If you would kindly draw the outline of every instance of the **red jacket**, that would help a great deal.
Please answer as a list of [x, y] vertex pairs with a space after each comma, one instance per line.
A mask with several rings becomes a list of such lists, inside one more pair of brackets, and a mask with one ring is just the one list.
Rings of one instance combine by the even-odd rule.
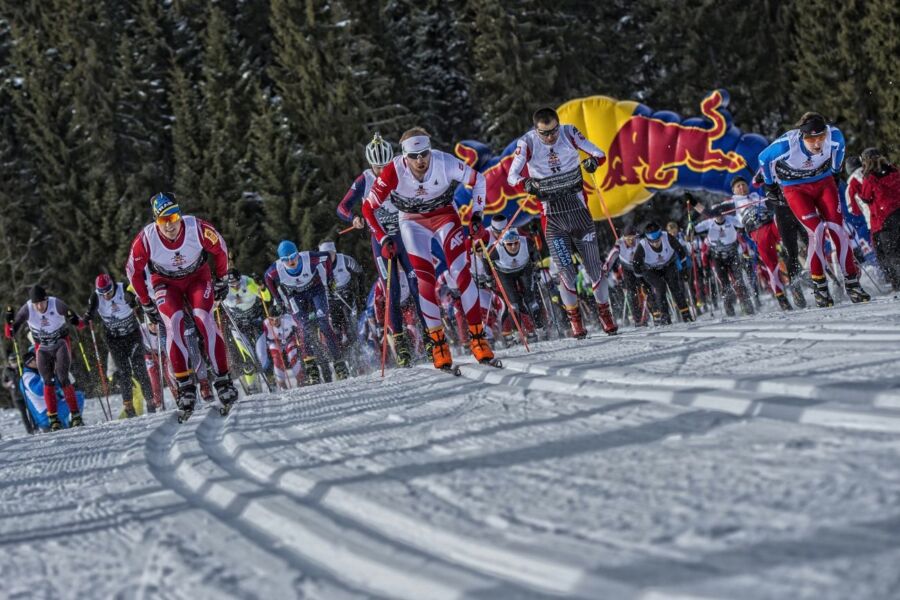
[[859, 198], [871, 207], [871, 217], [870, 230], [874, 233], [880, 232], [886, 219], [900, 208], [900, 171], [893, 167], [880, 176], [875, 173], [871, 173], [865, 177]]

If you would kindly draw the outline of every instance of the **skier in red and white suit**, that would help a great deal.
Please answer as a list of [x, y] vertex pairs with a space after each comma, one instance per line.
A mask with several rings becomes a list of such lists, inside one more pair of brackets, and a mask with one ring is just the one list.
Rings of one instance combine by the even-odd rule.
[[372, 232], [381, 244], [384, 257], [391, 258], [395, 251], [394, 245], [376, 217], [375, 212], [389, 197], [400, 213], [399, 222], [401, 236], [418, 279], [420, 306], [433, 343], [432, 358], [436, 368], [450, 368], [452, 360], [442, 325], [438, 301], [435, 295], [435, 271], [432, 262], [432, 240], [437, 240], [442, 249], [447, 267], [461, 292], [461, 299], [469, 329], [471, 351], [477, 360], [484, 362], [493, 360], [493, 353], [486, 338], [482, 322], [477, 288], [471, 275], [464, 231], [453, 202], [454, 193], [459, 182], [474, 189], [470, 230], [476, 235], [480, 229], [485, 200], [485, 181], [483, 176], [452, 155], [432, 149], [429, 134], [419, 127], [406, 131], [401, 138], [402, 156], [393, 158], [383, 169], [363, 203], [362, 212]]
[[[237, 400], [237, 392], [230, 379], [225, 340], [218, 331], [213, 314], [214, 301], [224, 299], [228, 292], [228, 285], [224, 278], [228, 269], [228, 257], [226, 245], [220, 234], [209, 223], [192, 216], [182, 216], [180, 208], [171, 193], [159, 193], [151, 199], [155, 221], [144, 227], [134, 240], [126, 266], [127, 276], [144, 311], [152, 319], [161, 319], [166, 331], [167, 354], [178, 385], [176, 402], [182, 410], [192, 411], [197, 394], [185, 334], [185, 310], [190, 310], [204, 344], [203, 349], [215, 372], [214, 384], [220, 400], [225, 406]], [[152, 299], [145, 278], [145, 269], [149, 269], [150, 281], [154, 294]], [[211, 266], [206, 262], [209, 255], [217, 280], [213, 285]]]

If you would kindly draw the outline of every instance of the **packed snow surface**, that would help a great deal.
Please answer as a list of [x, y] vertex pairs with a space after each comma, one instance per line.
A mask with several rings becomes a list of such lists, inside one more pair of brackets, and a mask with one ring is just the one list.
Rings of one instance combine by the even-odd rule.
[[505, 369], [477, 366], [461, 355], [462, 378], [422, 366], [286, 392], [244, 398], [227, 419], [203, 409], [182, 426], [172, 412], [105, 424], [93, 400], [88, 428], [24, 438], [12, 410], [3, 416], [0, 446], [0, 596], [7, 598], [545, 598], [900, 598], [900, 300], [881, 299], [872, 303], [712, 321], [577, 340], [567, 339], [501, 351]]

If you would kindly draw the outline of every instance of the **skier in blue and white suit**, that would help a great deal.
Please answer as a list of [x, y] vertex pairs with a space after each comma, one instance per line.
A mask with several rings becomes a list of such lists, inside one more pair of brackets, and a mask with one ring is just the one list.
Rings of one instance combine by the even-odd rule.
[[[36, 357], [34, 349], [30, 349], [22, 356], [23, 372], [18, 385], [36, 427], [45, 432], [50, 431], [50, 423], [47, 406], [44, 397], [44, 384], [38, 371]], [[63, 397], [63, 391], [54, 378], [58, 402], [57, 415], [63, 428], [69, 428], [69, 409]], [[83, 411], [84, 399], [83, 393], [77, 390], [75, 394], [79, 412]]]

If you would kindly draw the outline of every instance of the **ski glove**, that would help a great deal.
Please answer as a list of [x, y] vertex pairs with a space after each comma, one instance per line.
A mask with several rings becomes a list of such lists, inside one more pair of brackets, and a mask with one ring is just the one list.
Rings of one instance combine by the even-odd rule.
[[5, 322], [11, 325], [14, 321], [14, 312], [12, 307], [7, 305], [5, 313]]
[[214, 287], [214, 296], [216, 301], [223, 301], [227, 297], [229, 288], [228, 282], [223, 279], [220, 279], [215, 282]]
[[159, 324], [161, 321], [158, 309], [155, 303], [151, 301], [151, 302], [145, 304], [141, 302], [141, 306], [145, 315], [153, 322]]
[[471, 215], [470, 224], [470, 234], [474, 236], [478, 234], [482, 229], [482, 213], [475, 213]]
[[534, 195], [538, 195], [540, 190], [539, 185], [537, 181], [530, 177], [524, 180], [524, 190], [529, 194]]
[[779, 186], [776, 184], [765, 184], [764, 186], [765, 198], [770, 201], [774, 203], [780, 203], [779, 190]]
[[606, 162], [606, 157], [596, 157], [592, 156], [582, 161], [582, 165], [587, 172], [592, 174], [601, 166]]
[[396, 249], [393, 240], [388, 237], [382, 245], [381, 250], [381, 256], [387, 260], [393, 259], [396, 255]]

